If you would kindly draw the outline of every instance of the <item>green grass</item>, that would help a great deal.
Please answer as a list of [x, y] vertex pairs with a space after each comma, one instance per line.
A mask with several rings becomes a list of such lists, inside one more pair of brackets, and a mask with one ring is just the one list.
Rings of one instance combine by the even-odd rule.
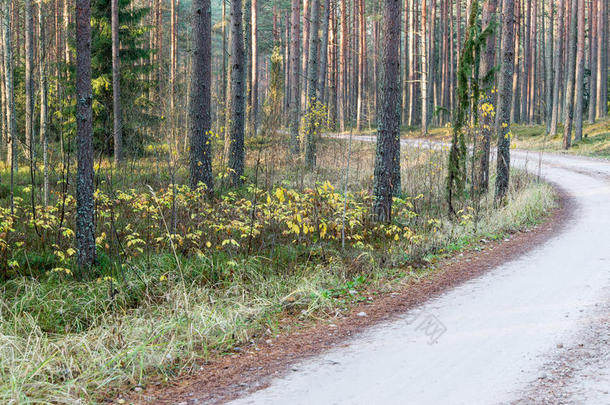
[[[561, 153], [610, 159], [610, 118], [606, 118], [599, 120], [593, 124], [585, 123], [583, 129], [583, 140], [576, 142], [573, 140], [571, 148], [566, 151], [563, 147], [563, 124], [559, 124], [556, 136], [546, 136], [546, 127], [543, 125], [533, 125], [511, 124], [511, 142], [514, 147], [519, 149], [540, 150], [556, 153]], [[451, 128], [447, 127], [433, 127], [429, 129], [428, 139], [437, 140], [449, 141], [451, 136]], [[420, 138], [421, 134], [418, 128], [411, 128], [403, 131], [403, 136], [411, 138]]]
[[577, 142], [573, 142], [572, 147], [567, 151], [563, 149], [563, 126], [558, 127], [558, 134], [554, 136], [545, 136], [545, 127], [539, 125], [533, 126], [513, 125], [511, 129], [513, 136], [513, 142], [516, 147], [521, 149], [544, 150], [556, 153], [563, 153], [601, 158], [610, 159], [610, 119], [604, 119], [592, 124], [585, 124], [583, 131], [583, 139]]

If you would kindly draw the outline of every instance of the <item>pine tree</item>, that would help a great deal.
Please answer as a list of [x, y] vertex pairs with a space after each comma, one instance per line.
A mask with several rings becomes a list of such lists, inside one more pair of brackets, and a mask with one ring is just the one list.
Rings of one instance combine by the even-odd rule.
[[291, 99], [290, 102], [290, 123], [291, 145], [291, 150], [294, 155], [299, 155], [299, 130], [300, 108], [300, 97], [299, 93], [300, 87], [300, 46], [300, 0], [292, 0], [291, 33], [291, 59], [290, 63], [291, 71], [290, 75], [292, 88], [290, 92]]
[[212, 161], [212, 153], [210, 132], [211, 124], [211, 9], [210, 0], [194, 0], [192, 6], [193, 54], [192, 58], [191, 93], [189, 106], [190, 124], [189, 136], [190, 140], [190, 182], [192, 189], [203, 183], [209, 193], [213, 188]]
[[512, 101], [512, 81], [514, 65], [514, 37], [515, 13], [514, 0], [503, 0], [502, 5], [503, 20], [502, 25], [501, 68], [498, 89], [498, 97], [496, 119], [496, 125], [498, 142], [497, 153], [497, 172], [495, 192], [495, 199], [497, 203], [503, 201], [508, 191], [510, 168], [510, 113]]
[[576, 46], [578, 11], [578, 0], [571, 0], [571, 4], [570, 23], [568, 31], [568, 42], [567, 46], [568, 52], [568, 63], [564, 111], [564, 122], [563, 145], [564, 149], [568, 149], [571, 148], [574, 105], [576, 58]]
[[91, 51], [91, 7], [90, 0], [76, 0], [76, 7], [76, 93], [76, 120], [78, 144], [78, 161], [76, 195], [77, 202], [76, 225], [77, 259], [78, 265], [83, 271], [88, 272], [95, 262], [96, 254], [94, 218], [94, 200], [93, 195], [94, 191], [92, 105], [93, 101], [92, 84]]
[[121, 118], [120, 81], [119, 37], [119, 19], [118, 0], [111, 0], [111, 18], [112, 52], [112, 75], [113, 97], [113, 129], [114, 151], [114, 161], [116, 165], [120, 164], [123, 159]]
[[231, 103], [229, 131], [229, 147], [228, 166], [231, 171], [231, 181], [234, 186], [242, 184], [242, 177], [244, 173], [244, 166], [245, 152], [244, 147], [245, 97], [245, 62], [242, 17], [242, 0], [231, 0], [231, 7]]
[[575, 112], [574, 117], [575, 141], [581, 141], [583, 133], [584, 97], [584, 75], [585, 43], [585, 0], [578, 0], [578, 11], [577, 48], [575, 96]]
[[311, 0], [311, 9], [310, 13], [311, 21], [311, 29], [309, 33], [309, 55], [307, 72], [308, 76], [307, 97], [307, 107], [308, 123], [306, 128], [305, 159], [306, 165], [310, 171], [316, 166], [316, 143], [317, 119], [315, 109], [318, 102], [318, 87], [317, 83], [318, 75], [318, 61], [319, 37], [318, 33], [319, 27], [319, 16], [320, 0]]
[[400, 173], [400, 99], [401, 95], [400, 86], [400, 19], [395, 17], [400, 15], [401, 0], [384, 0], [383, 15], [383, 26], [385, 30], [382, 51], [382, 66], [381, 107], [379, 113], [379, 127], [377, 137], [373, 192], [374, 196], [373, 214], [378, 222], [390, 222], [392, 218], [392, 203], [393, 197], [400, 189], [400, 184], [396, 182], [396, 172]]

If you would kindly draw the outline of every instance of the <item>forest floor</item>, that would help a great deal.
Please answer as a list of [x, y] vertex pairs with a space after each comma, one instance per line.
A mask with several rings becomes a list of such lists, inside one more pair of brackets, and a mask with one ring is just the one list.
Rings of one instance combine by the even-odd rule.
[[[539, 231], [526, 233], [544, 221], [558, 201], [552, 187], [521, 171], [514, 171], [507, 206], [494, 208], [492, 193], [481, 198], [475, 210], [469, 198], [459, 202], [458, 221], [449, 220], [444, 202], [446, 151], [403, 147], [403, 195], [395, 203], [395, 222], [389, 225], [377, 224], [368, 215], [375, 148], [373, 143], [354, 142], [346, 195], [343, 189], [348, 150], [346, 141], [323, 139], [319, 144], [318, 167], [314, 173], [302, 170], [277, 146], [250, 151], [245, 186], [239, 190], [226, 187], [222, 171], [217, 176], [218, 193], [211, 202], [182, 186], [176, 189], [176, 234], [169, 234], [173, 192], [167, 182], [172, 178], [154, 157], [130, 162], [123, 173], [107, 173], [108, 163], [98, 163], [97, 226], [99, 263], [94, 276], [80, 276], [70, 262], [73, 251], [74, 200], [69, 194], [64, 198], [60, 187], [54, 189], [52, 205], [32, 219], [29, 202], [32, 190], [27, 169], [21, 169], [16, 179], [16, 212], [0, 211], [9, 226], [0, 237], [7, 247], [2, 256], [10, 265], [0, 286], [0, 403], [68, 403], [126, 399], [115, 396], [120, 392], [139, 395], [184, 377], [231, 364], [249, 366], [244, 353], [290, 340], [291, 333], [335, 326], [345, 336], [394, 313], [394, 306], [406, 308], [482, 271], [484, 266], [463, 272], [444, 271], [438, 263], [462, 253], [468, 259], [506, 239], [517, 240]], [[284, 360], [274, 363], [279, 367], [310, 347], [296, 339]], [[189, 175], [185, 169], [175, 172], [176, 183], [185, 184]], [[345, 246], [341, 244], [342, 217], [345, 211]], [[52, 184], [62, 185], [60, 174], [55, 172]], [[321, 348], [340, 340], [331, 336]], [[65, 205], [65, 221], [60, 220]], [[379, 307], [368, 307], [379, 300]]]

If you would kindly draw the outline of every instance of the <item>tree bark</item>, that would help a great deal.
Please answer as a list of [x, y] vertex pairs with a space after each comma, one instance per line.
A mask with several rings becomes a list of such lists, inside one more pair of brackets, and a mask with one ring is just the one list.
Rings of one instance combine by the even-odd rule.
[[364, 110], [365, 77], [366, 71], [366, 38], [365, 17], [364, 0], [355, 0], [359, 2], [358, 12], [359, 38], [358, 67], [358, 76], [357, 80], [358, 90], [357, 104], [356, 121], [357, 132], [362, 131], [362, 125]]
[[377, 139], [374, 178], [374, 201], [373, 212], [377, 222], [390, 222], [392, 218], [392, 203], [393, 197], [400, 188], [400, 179], [395, 176], [400, 173], [400, 57], [399, 53], [400, 43], [400, 18], [396, 18], [400, 13], [401, 0], [384, 0], [383, 26], [385, 30], [382, 52], [382, 73], [381, 104]]
[[193, 53], [192, 58], [191, 93], [189, 106], [190, 124], [190, 183], [192, 189], [202, 184], [206, 187], [207, 192], [211, 192], [213, 188], [212, 161], [212, 155], [210, 134], [211, 122], [211, 9], [210, 0], [194, 0], [192, 6]]
[[78, 162], [76, 191], [77, 199], [76, 237], [77, 245], [77, 261], [79, 266], [83, 271], [87, 271], [93, 266], [96, 254], [95, 249], [94, 201], [93, 197], [94, 187], [92, 128], [92, 103], [93, 102], [91, 76], [91, 15], [90, 0], [76, 0], [76, 51], [77, 55], [76, 76], [76, 90], [77, 94], [76, 113], [76, 119], [78, 146], [77, 158]]
[[300, 99], [299, 90], [301, 81], [300, 72], [300, 0], [292, 0], [292, 15], [291, 22], [292, 26], [291, 41], [291, 61], [290, 65], [291, 71], [291, 80], [292, 88], [290, 92], [291, 99], [290, 104], [291, 117], [290, 122], [291, 146], [291, 150], [294, 155], [298, 155], [300, 150], [299, 137]]
[[607, 116], [607, 81], [608, 75], [607, 68], [608, 46], [607, 36], [608, 34], [608, 17], [607, 0], [599, 0], [598, 13], [598, 31], [597, 35], [598, 41], [597, 50], [598, 54], [597, 59], [597, 93], [596, 97], [597, 103], [597, 119]]
[[427, 109], [428, 103], [428, 96], [427, 73], [428, 68], [427, 57], [427, 28], [426, 13], [427, 9], [426, 4], [426, 0], [423, 0], [421, 4], [421, 32], [420, 36], [421, 54], [421, 65], [420, 69], [421, 73], [421, 130], [422, 136], [427, 135], [428, 113]]
[[547, 14], [548, 22], [546, 26], [545, 53], [545, 122], [547, 135], [550, 131], [552, 115], [553, 73], [553, 0], [546, 0], [548, 5]]
[[[488, 190], [489, 178], [489, 168], [490, 150], [491, 134], [495, 115], [482, 106], [488, 105], [493, 106], [493, 80], [489, 83], [486, 82], [483, 94], [479, 102], [479, 112], [481, 115], [481, 135], [482, 133], [478, 185], [478, 191], [481, 195]], [[484, 51], [481, 55], [480, 68], [480, 76], [484, 78], [490, 75], [495, 65], [495, 48], [496, 40], [494, 35], [490, 35], [486, 40], [484, 47]], [[483, 4], [482, 21], [482, 30], [488, 29], [495, 19], [497, 0], [488, 0]]]
[[112, 74], [113, 96], [113, 129], [114, 151], [114, 161], [116, 165], [122, 164], [123, 159], [122, 136], [122, 125], [120, 91], [120, 71], [119, 42], [119, 19], [118, 0], [111, 0], [111, 13], [112, 57]]
[[590, 123], [594, 122], [596, 117], [597, 101], [597, 91], [598, 83], [597, 79], [598, 51], [597, 52], [599, 30], [598, 27], [599, 16], [598, 9], [598, 0], [591, 0], [590, 17], [591, 21], [590, 46], [590, 57], [589, 61], [590, 77], [590, 87], [589, 92], [590, 98], [588, 112], [588, 118]]
[[568, 64], [566, 88], [565, 99], [563, 145], [564, 149], [568, 149], [571, 147], [574, 106], [576, 55], [577, 23], [579, 10], [578, 9], [578, 2], [581, 0], [571, 0], [571, 9], [570, 22], [568, 34]]
[[258, 54], [258, 0], [251, 0], [251, 59], [251, 98], [250, 102], [251, 108], [251, 131], [253, 136], [256, 136], [258, 127], [258, 93], [259, 89]]
[[557, 127], [559, 119], [559, 113], [560, 105], [559, 98], [560, 90], [562, 86], [561, 75], [560, 73], [563, 65], [562, 61], [563, 57], [562, 55], [563, 49], [563, 25], [565, 5], [565, 0], [557, 0], [558, 13], [557, 24], [557, 31], [555, 39], [554, 54], [554, 81], [553, 88], [551, 125], [550, 126], [549, 135], [554, 136], [557, 132]]
[[310, 12], [311, 20], [311, 29], [309, 35], [309, 52], [308, 67], [307, 71], [308, 75], [308, 90], [307, 109], [310, 121], [307, 129], [306, 138], [305, 163], [310, 171], [316, 166], [316, 130], [314, 126], [316, 119], [314, 109], [319, 95], [317, 91], [318, 61], [319, 35], [318, 37], [319, 21], [319, 16], [320, 0], [311, 0], [311, 8]]
[[409, 42], [410, 38], [409, 34], [410, 30], [409, 19], [410, 11], [409, 4], [409, 0], [404, 0], [403, 8], [404, 22], [404, 41], [402, 55], [401, 54], [402, 62], [402, 85], [401, 122], [408, 122], [408, 114], [409, 92], [410, 88], [409, 83], [409, 50]]
[[336, 131], [337, 115], [337, 59], [338, 52], [337, 51], [337, 37], [338, 31], [337, 27], [336, 6], [336, 2], [333, 1], [330, 8], [331, 13], [329, 21], [330, 28], [329, 29], [329, 61], [330, 67], [328, 99], [329, 119], [330, 131]]
[[25, 94], [25, 153], [27, 158], [31, 159], [33, 155], [33, 128], [34, 106], [34, 85], [33, 78], [34, 74], [33, 69], [34, 58], [33, 51], [33, 20], [31, 0], [25, 0]]
[[324, 0], [324, 13], [322, 17], [321, 40], [319, 52], [320, 54], [320, 63], [317, 82], [318, 82], [318, 89], [319, 99], [322, 104], [326, 104], [326, 99], [325, 95], [326, 89], [326, 82], [328, 70], [328, 54], [330, 9], [330, 0]]
[[13, 53], [10, 8], [10, 0], [5, 0], [4, 17], [3, 43], [4, 47], [4, 62], [6, 114], [7, 136], [6, 140], [7, 148], [7, 164], [10, 168], [10, 204], [12, 213], [14, 208], [13, 201], [14, 174], [17, 164], [17, 140], [15, 106], [14, 92], [13, 69]]
[[532, 12], [532, 2], [526, 0], [527, 7], [526, 10], [524, 30], [523, 55], [523, 75], [521, 83], [520, 95], [521, 99], [520, 106], [520, 122], [526, 122], [528, 115], [528, 108], [529, 84], [531, 80], [530, 70], [531, 60], [531, 30], [532, 22], [531, 24]]
[[584, 86], [585, 33], [585, 0], [578, 0], [578, 21], [577, 44], [576, 76], [575, 99], [575, 115], [574, 119], [575, 137], [574, 136], [575, 141], [581, 141], [583, 132]]
[[245, 156], [244, 143], [245, 101], [245, 63], [242, 18], [242, 0], [231, 0], [231, 99], [230, 126], [229, 134], [230, 138], [228, 166], [231, 171], [231, 181], [234, 186], [239, 186], [242, 182], [242, 177], [244, 173], [244, 160]]
[[514, 0], [503, 0], [502, 7], [503, 18], [502, 27], [502, 47], [501, 52], [502, 56], [501, 69], [498, 90], [497, 125], [496, 125], [498, 137], [497, 154], [497, 174], [495, 192], [495, 201], [503, 201], [508, 190], [510, 167], [510, 113], [512, 101], [512, 81], [514, 65], [514, 33], [515, 19]]
[[300, 98], [301, 100], [301, 107], [305, 112], [307, 108], [308, 80], [309, 76], [308, 75], [309, 46], [310, 24], [311, 23], [310, 12], [311, 7], [310, 2], [313, 0], [303, 0], [303, 27], [302, 50], [301, 68], [302, 76], [298, 79], [302, 81], [301, 87], [302, 93]]
[[415, 76], [415, 51], [416, 47], [415, 32], [415, 0], [408, 0], [409, 16], [409, 27], [412, 28], [408, 31], [409, 45], [409, 59], [408, 63], [409, 75], [409, 98], [407, 107], [408, 111], [407, 125], [412, 126], [415, 121], [415, 101], [416, 97]]
[[49, 178], [48, 145], [48, 134], [47, 130], [48, 112], [48, 96], [47, 67], [47, 56], [45, 38], [45, 24], [43, 4], [41, 0], [38, 5], [38, 17], [39, 33], [38, 37], [40, 58], [39, 64], [40, 96], [40, 137], [42, 141], [43, 151], [43, 203], [46, 208], [49, 202]]
[[340, 131], [345, 132], [346, 100], [345, 96], [346, 92], [347, 66], [347, 9], [346, 4], [347, 0], [339, 0], [341, 3], [341, 32], [340, 47], [339, 68], [338, 91], [338, 118], [340, 125]]

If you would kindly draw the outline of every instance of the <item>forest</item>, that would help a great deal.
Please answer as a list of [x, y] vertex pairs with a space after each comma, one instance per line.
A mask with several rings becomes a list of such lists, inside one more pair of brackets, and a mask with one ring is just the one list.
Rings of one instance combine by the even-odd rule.
[[0, 0], [0, 403], [97, 403], [156, 382], [162, 384], [196, 372], [202, 365], [251, 342], [278, 335], [349, 310], [372, 294], [390, 294], [406, 282], [435, 272], [437, 262], [490, 241], [501, 241], [544, 222], [557, 206], [558, 193], [537, 174], [512, 163], [514, 150], [532, 150], [530, 166], [540, 163], [542, 151], [610, 158], [608, 0]]

